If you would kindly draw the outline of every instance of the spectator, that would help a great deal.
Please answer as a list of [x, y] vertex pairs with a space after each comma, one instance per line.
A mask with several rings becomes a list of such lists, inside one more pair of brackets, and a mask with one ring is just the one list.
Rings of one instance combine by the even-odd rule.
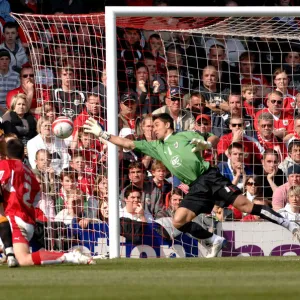
[[124, 193], [125, 206], [120, 212], [120, 217], [127, 218], [138, 221], [143, 222], [152, 223], [153, 219], [152, 215], [144, 210], [141, 199], [142, 194], [141, 190], [136, 187], [137, 186], [129, 185], [126, 189]]
[[55, 171], [53, 167], [51, 165], [51, 156], [48, 150], [44, 149], [39, 149], [35, 154], [35, 168], [31, 169], [36, 176], [41, 178], [42, 183], [46, 189], [44, 190], [48, 195], [52, 196], [56, 196], [56, 192], [57, 190], [55, 184], [56, 184], [55, 179]]
[[222, 91], [220, 90], [218, 84], [217, 86], [218, 78], [218, 74], [216, 68], [213, 66], [208, 66], [203, 69], [202, 76], [202, 87], [200, 87], [201, 94], [202, 94], [207, 102], [206, 106], [213, 112], [220, 114], [224, 113], [229, 111], [229, 109], [227, 101], [227, 96], [228, 96], [226, 91]]
[[221, 136], [220, 140], [217, 146], [218, 159], [221, 161], [226, 160], [225, 154], [227, 155], [227, 150], [232, 143], [239, 143], [243, 144], [244, 152], [245, 152], [244, 157], [244, 163], [249, 166], [256, 165], [260, 164], [261, 157], [261, 153], [262, 149], [257, 147], [257, 141], [248, 136], [244, 132], [244, 120], [239, 117], [232, 116], [230, 120], [229, 126], [231, 133]]
[[220, 45], [224, 47], [226, 51], [226, 57], [230, 66], [237, 67], [239, 59], [240, 54], [244, 52], [245, 50], [244, 46], [243, 45], [239, 39], [235, 38], [229, 37], [220, 34], [209, 39], [204, 42], [204, 45], [206, 52], [207, 57], [209, 57], [209, 52], [210, 48], [214, 45]]
[[70, 118], [74, 120], [82, 111], [84, 108], [84, 104], [86, 99], [84, 93], [79, 91], [75, 89], [75, 77], [73, 66], [68, 65], [64, 65], [58, 69], [58, 75], [61, 81], [61, 86], [54, 89], [52, 93], [52, 97], [51, 101], [55, 104], [54, 105], [57, 115], [63, 115]]
[[70, 195], [71, 191], [75, 189], [77, 185], [77, 173], [69, 169], [66, 169], [61, 172], [60, 177], [60, 186], [61, 186], [58, 197], [55, 202], [56, 212], [57, 213], [59, 213], [62, 209], [67, 208], [67, 196]]
[[280, 140], [273, 134], [274, 130], [274, 118], [272, 114], [268, 112], [264, 112], [259, 115], [257, 123], [257, 127], [258, 131], [257, 132], [258, 142], [257, 146], [261, 149], [262, 147], [262, 152], [267, 150], [268, 149], [272, 149], [276, 151], [278, 153], [280, 162], [283, 161], [286, 156], [286, 149], [284, 143], [280, 142]]
[[[283, 140], [285, 142], [286, 142], [288, 146], [293, 140], [300, 140], [300, 115], [296, 115], [294, 118], [294, 132], [286, 135]], [[300, 94], [299, 95], [300, 97]]]
[[6, 98], [7, 94], [9, 91], [14, 89], [20, 85], [20, 82], [19, 75], [17, 72], [10, 70], [9, 65], [11, 60], [10, 55], [8, 51], [4, 49], [0, 49], [0, 102], [0, 111], [1, 115], [5, 113], [6, 109]]
[[118, 117], [119, 132], [122, 128], [129, 128], [133, 130], [135, 129], [136, 115], [137, 103], [137, 99], [136, 94], [132, 91], [128, 91], [128, 92], [120, 96], [120, 111]]
[[278, 68], [280, 69], [276, 69], [273, 76], [274, 76], [274, 82], [276, 86], [276, 91], [278, 91], [282, 93], [283, 97], [283, 114], [285, 115], [289, 114], [294, 115], [295, 106], [296, 106], [295, 100], [297, 93], [297, 91], [293, 89], [288, 89], [288, 85], [289, 81], [288, 75], [285, 70]]
[[[40, 105], [42, 101], [48, 101], [50, 97], [46, 89], [38, 90], [36, 87], [37, 82], [35, 81], [35, 77], [33, 69], [30, 65], [26, 65], [22, 67], [20, 74], [20, 79], [21, 83], [20, 86], [8, 92], [6, 98], [6, 105], [9, 110], [11, 107], [12, 96], [13, 97], [20, 93], [25, 94], [28, 105], [32, 112], [32, 113], [41, 114], [41, 109], [35, 109]], [[41, 95], [38, 94], [41, 93]]]
[[239, 143], [233, 143], [229, 146], [228, 151], [228, 161], [226, 162], [222, 162], [218, 164], [218, 167], [222, 175], [229, 179], [232, 183], [242, 190], [244, 186], [247, 174], [248, 175], [252, 175], [253, 172], [247, 167], [244, 164], [244, 154], [243, 145]]
[[1, 0], [0, 3], [0, 17], [4, 19], [6, 23], [7, 22], [15, 22], [15, 21], [10, 15], [11, 10], [10, 3], [6, 0]]
[[295, 165], [290, 167], [289, 168], [287, 173], [288, 179], [288, 181], [284, 184], [278, 187], [273, 194], [272, 201], [272, 206], [275, 211], [277, 211], [283, 208], [287, 204], [288, 200], [288, 190], [292, 187], [299, 186], [300, 184], [300, 167], [299, 165]]
[[36, 126], [36, 121], [33, 115], [29, 111], [26, 95], [24, 94], [18, 94], [12, 98], [11, 108], [2, 118], [3, 122], [3, 126], [5, 133], [15, 133], [19, 139], [21, 139], [24, 145], [26, 145], [28, 141], [37, 135]]
[[212, 144], [212, 148], [210, 149], [203, 150], [203, 156], [204, 160], [211, 162], [212, 166], [217, 164], [217, 160], [216, 153], [217, 155], [216, 148], [219, 142], [219, 138], [211, 133], [211, 119], [208, 115], [202, 114], [201, 114], [197, 116], [195, 124], [195, 131], [199, 133], [204, 139], [204, 140], [209, 142]]
[[27, 57], [24, 49], [21, 43], [17, 40], [18, 34], [18, 24], [15, 22], [8, 22], [3, 26], [3, 30], [4, 42], [0, 45], [0, 49], [4, 49], [8, 51], [10, 55], [10, 67], [13, 71], [20, 72], [21, 68], [24, 64], [28, 62], [28, 58]]
[[[53, 86], [54, 82], [54, 75], [52, 69], [47, 66], [46, 60], [45, 49], [42, 43], [41, 42], [37, 42], [35, 43], [31, 43], [31, 51], [29, 51], [29, 61], [30, 65], [34, 65], [36, 66], [34, 79], [36, 84], [41, 85], [45, 88], [50, 88]], [[22, 69], [24, 66], [23, 64]]]
[[258, 121], [259, 115], [266, 112], [272, 114], [274, 121], [274, 128], [273, 132], [275, 136], [281, 139], [283, 139], [286, 134], [293, 132], [294, 126], [294, 121], [292, 116], [283, 112], [283, 100], [282, 93], [277, 91], [272, 91], [268, 96], [267, 104], [267, 108], [258, 111], [255, 116], [254, 125], [255, 129], [258, 130]]
[[255, 100], [257, 91], [257, 88], [258, 87], [247, 84], [243, 85], [242, 84], [242, 89], [243, 107], [245, 108], [247, 115], [249, 115], [253, 120], [255, 117], [257, 110], [255, 106], [256, 106]]
[[68, 148], [66, 144], [64, 139], [60, 139], [54, 136], [52, 132], [51, 123], [49, 119], [45, 117], [41, 117], [37, 123], [37, 135], [33, 138], [29, 140], [27, 144], [28, 156], [29, 162], [32, 168], [35, 169], [36, 165], [35, 159], [37, 151], [41, 149], [47, 149], [52, 156], [51, 163], [55, 170], [56, 175], [59, 175], [61, 171], [69, 166], [69, 159]]
[[273, 191], [274, 193], [278, 186], [283, 185], [285, 182], [285, 177], [283, 173], [279, 168], [278, 170], [279, 160], [279, 156], [277, 152], [272, 149], [266, 149], [263, 154], [262, 163], [262, 170], [256, 173], [260, 175], [260, 181], [263, 187], [262, 194], [263, 192], [263, 198], [267, 200], [267, 201], [271, 201], [272, 199], [273, 193]]
[[240, 77], [240, 85], [249, 84], [253, 86], [257, 86], [257, 96], [262, 98], [266, 96], [270, 91], [269, 84], [266, 78], [261, 74], [254, 74], [255, 66], [255, 55], [249, 52], [245, 52], [240, 55], [239, 59]]
[[[143, 166], [140, 162], [132, 162], [128, 168], [129, 172], [128, 177], [132, 186], [135, 186], [141, 190], [141, 202], [144, 210], [152, 215], [154, 219], [156, 219], [164, 216], [163, 203], [162, 191], [158, 187], [153, 185], [149, 181], [145, 180], [146, 176]], [[121, 202], [121, 206], [124, 207], [124, 194], [127, 187], [125, 187], [121, 192], [121, 197], [120, 195]]]
[[263, 196], [262, 195], [262, 190], [263, 186], [261, 184], [260, 179], [259, 177], [255, 175], [250, 175], [252, 176], [247, 176], [245, 183], [245, 192], [244, 194], [247, 198], [249, 200], [252, 202], [255, 198]]
[[177, 88], [170, 88], [166, 96], [166, 105], [158, 109], [153, 112], [153, 115], [164, 113], [167, 113], [173, 118], [175, 131], [179, 131], [194, 130], [195, 120], [191, 112], [184, 109], [182, 109], [182, 91]]
[[41, 107], [41, 115], [44, 117], [48, 118], [51, 123], [56, 119], [56, 113], [55, 109], [52, 104], [53, 103], [47, 102], [45, 102]]
[[298, 91], [300, 91], [300, 57], [298, 48], [292, 47], [294, 48], [291, 48], [286, 52], [284, 57], [285, 63], [283, 63], [283, 69], [285, 70], [289, 77], [289, 87]]
[[[98, 85], [93, 88], [91, 92], [93, 94], [99, 95], [100, 99], [104, 100], [103, 101], [103, 108], [106, 109], [107, 105], [107, 90], [106, 92], [107, 86], [107, 81], [106, 68], [103, 68], [101, 75], [101, 80]], [[106, 111], [104, 115], [105, 117], [106, 115]], [[106, 120], [106, 117], [105, 118]]]
[[281, 209], [277, 212], [280, 213], [285, 218], [295, 222], [300, 221], [300, 186], [292, 186], [288, 191], [288, 196], [287, 194], [288, 202], [283, 209]]
[[295, 165], [299, 165], [300, 167], [300, 140], [294, 140], [288, 144], [288, 155], [283, 162], [280, 163], [279, 167], [283, 172], [286, 176], [289, 168], [290, 167]]
[[163, 163], [159, 161], [155, 161], [152, 165], [151, 168], [151, 172], [152, 176], [149, 181], [154, 186], [161, 190], [163, 201], [164, 205], [165, 203], [166, 195], [171, 191], [172, 187], [172, 186], [166, 179], [167, 172], [168, 172], [166, 168], [163, 164]]
[[166, 216], [169, 217], [173, 217], [175, 213], [176, 210], [178, 209], [183, 198], [183, 193], [179, 188], [175, 188], [170, 192], [169, 193], [169, 202], [166, 211]]
[[185, 109], [191, 111], [195, 119], [196, 119], [198, 115], [203, 114], [211, 115], [210, 114], [210, 110], [206, 107], [206, 103], [205, 99], [203, 95], [197, 92], [193, 92], [190, 94], [188, 94], [184, 96], [188, 96], [188, 100], [187, 100]]
[[226, 50], [224, 46], [217, 44], [215, 44], [210, 47], [208, 55], [208, 63], [206, 64], [213, 66], [217, 70], [218, 76], [218, 89], [222, 91], [227, 89], [238, 92], [240, 89], [239, 83], [238, 70], [235, 68], [229, 65], [226, 61]]
[[[102, 126], [106, 125], [104, 120], [103, 117], [102, 107], [100, 98], [98, 94], [88, 94], [87, 97], [86, 103], [85, 103], [83, 111], [78, 115], [76, 117], [74, 121], [74, 125], [73, 136], [77, 136], [78, 134], [78, 129], [82, 127], [86, 120], [90, 117], [92, 117], [98, 121]], [[77, 139], [75, 138], [74, 138], [73, 141]]]

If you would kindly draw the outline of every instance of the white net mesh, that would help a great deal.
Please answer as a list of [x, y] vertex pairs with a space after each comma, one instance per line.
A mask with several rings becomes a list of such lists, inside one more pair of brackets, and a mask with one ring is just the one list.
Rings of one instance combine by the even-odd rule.
[[[118, 18], [118, 81], [120, 108], [119, 127], [120, 135], [138, 139], [153, 140], [150, 115], [166, 104], [175, 121], [176, 131], [196, 130], [207, 139], [210, 131], [215, 137], [215, 149], [204, 153], [205, 159], [213, 165], [219, 165], [220, 171], [257, 203], [272, 204], [278, 209], [284, 207], [288, 200], [286, 190], [277, 192], [278, 187], [287, 182], [287, 169], [291, 164], [285, 162], [288, 156], [287, 141], [299, 137], [293, 120], [298, 113], [297, 96], [300, 86], [300, 66], [298, 28], [298, 18]], [[46, 249], [66, 250], [79, 244], [95, 254], [105, 254], [109, 247], [107, 212], [106, 145], [83, 133], [82, 126], [88, 115], [93, 115], [106, 128], [107, 115], [105, 60], [105, 40], [104, 15], [73, 16], [61, 15], [52, 16], [14, 15], [27, 37], [31, 63], [34, 69], [38, 95], [37, 108], [42, 107], [40, 114], [46, 114], [54, 109], [57, 116], [65, 115], [73, 119], [77, 133], [70, 139], [60, 141], [64, 146], [56, 145], [52, 136], [47, 148], [52, 154], [51, 165], [55, 170], [54, 180], [49, 180], [48, 172], [40, 172], [45, 185], [45, 232]], [[153, 160], [137, 153], [120, 149], [120, 195], [130, 182], [142, 186], [143, 222], [121, 197], [121, 255], [135, 257], [165, 257], [204, 256], [207, 251], [198, 241], [185, 234], [177, 234], [169, 218], [160, 218], [173, 215], [176, 205], [170, 190], [178, 187], [177, 196], [181, 198], [188, 188]], [[252, 223], [240, 222], [244, 215], [231, 207], [225, 209], [223, 203], [218, 203], [210, 214], [201, 215], [196, 221], [211, 231], [215, 231], [226, 237], [230, 246], [223, 252], [223, 256], [250, 255], [281, 255], [292, 252], [298, 254], [300, 250], [298, 243], [292, 242], [291, 234], [286, 230], [251, 216], [246, 216]], [[262, 108], [268, 114], [272, 110], [271, 121], [274, 131], [262, 130], [270, 123], [270, 113], [259, 120], [257, 114]], [[267, 99], [268, 92], [278, 89], [283, 95], [283, 99]], [[180, 102], [168, 100], [168, 88], [173, 96], [179, 94], [178, 87], [184, 95]], [[129, 89], [137, 103], [125, 104], [124, 93], [128, 94]], [[55, 160], [53, 153], [65, 153]], [[298, 213], [291, 213], [290, 218], [298, 219]], [[274, 76], [274, 71], [279, 68], [285, 69]], [[178, 105], [185, 110], [178, 115]], [[51, 218], [48, 208], [53, 207]], [[175, 240], [170, 239], [169, 235], [175, 235]], [[141, 175], [145, 170], [147, 177]]]

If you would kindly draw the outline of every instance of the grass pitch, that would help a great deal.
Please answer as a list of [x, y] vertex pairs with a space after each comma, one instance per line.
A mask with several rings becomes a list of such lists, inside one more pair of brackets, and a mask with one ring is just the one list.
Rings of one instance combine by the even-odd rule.
[[82, 266], [66, 265], [48, 266], [8, 269], [6, 265], [0, 267], [0, 291], [1, 299], [79, 299], [116, 299], [120, 300], [127, 299], [135, 300], [154, 299], [178, 299], [182, 300], [193, 299], [239, 299], [243, 300], [250, 299], [300, 299], [300, 257], [259, 257], [257, 258], [245, 258], [187, 259], [126, 259], [99, 261], [97, 265], [91, 266]]

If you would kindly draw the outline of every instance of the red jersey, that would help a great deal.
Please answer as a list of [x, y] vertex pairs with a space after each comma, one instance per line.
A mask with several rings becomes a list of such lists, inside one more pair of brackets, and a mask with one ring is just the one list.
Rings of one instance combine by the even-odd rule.
[[244, 100], [243, 105], [246, 111], [247, 115], [248, 115], [253, 119], [254, 119], [256, 111], [255, 107], [247, 102], [248, 101]]
[[[243, 136], [243, 140], [240, 142], [243, 146], [244, 150], [244, 163], [249, 165], [250, 164], [259, 164], [261, 160], [261, 152], [257, 145], [256, 144], [251, 138], [247, 136]], [[233, 134], [229, 132], [229, 134], [224, 135], [221, 137], [219, 142], [217, 146], [217, 151], [218, 155], [225, 153], [225, 152], [229, 147], [232, 143]]]
[[5, 214], [10, 217], [16, 216], [20, 218], [25, 222], [34, 225], [35, 223], [35, 207], [40, 199], [40, 186], [35, 176], [31, 170], [19, 160], [9, 159], [11, 160], [0, 160], [0, 181], [2, 188], [4, 200], [4, 204]]
[[288, 89], [286, 94], [284, 95], [283, 96], [283, 103], [284, 113], [287, 114], [291, 114], [293, 117], [294, 115], [296, 104], [296, 96], [298, 92], [297, 91], [292, 89]]
[[[274, 129], [278, 129], [285, 128], [288, 134], [289, 133], [293, 133], [294, 131], [294, 121], [293, 116], [289, 114], [285, 114], [282, 112], [279, 117], [277, 117], [272, 114], [274, 118]], [[258, 118], [260, 114], [265, 112], [270, 113], [269, 109], [268, 108], [264, 108], [264, 109], [258, 111], [255, 116], [254, 123], [254, 127], [257, 131], [258, 129]]]
[[255, 75], [253, 75], [249, 78], [246, 78], [241, 75], [240, 78], [241, 85], [245, 85], [248, 84], [256, 86], [269, 86], [269, 84], [267, 80], [263, 75], [259, 74]]
[[[43, 88], [42, 97], [41, 95], [42, 101], [37, 101], [38, 97], [39, 98], [37, 94], [37, 90], [35, 90], [35, 96], [34, 94], [32, 101], [30, 109], [31, 108], [36, 108], [41, 105], [42, 102], [43, 101], [47, 101], [50, 99], [49, 93], [45, 90]], [[6, 98], [6, 105], [8, 109], [10, 109], [12, 97], [18, 94], [18, 93], [22, 93], [25, 94], [25, 93], [21, 86], [8, 92]]]

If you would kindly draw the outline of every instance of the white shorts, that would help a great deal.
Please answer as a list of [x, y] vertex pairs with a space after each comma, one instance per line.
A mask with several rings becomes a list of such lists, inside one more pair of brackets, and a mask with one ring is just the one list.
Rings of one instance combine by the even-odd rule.
[[29, 244], [29, 242], [32, 238], [34, 233], [34, 226], [25, 222], [19, 217], [15, 216], [10, 216], [12, 217], [7, 216], [8, 220], [9, 220], [12, 232], [12, 240], [13, 244], [16, 243], [24, 243]]

